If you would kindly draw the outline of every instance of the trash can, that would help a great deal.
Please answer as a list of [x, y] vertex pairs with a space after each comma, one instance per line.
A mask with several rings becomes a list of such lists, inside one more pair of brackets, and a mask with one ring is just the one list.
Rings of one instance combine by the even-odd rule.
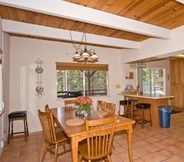
[[163, 105], [165, 106], [160, 106], [158, 107], [159, 111], [159, 117], [160, 127], [165, 128], [169, 128], [170, 126], [170, 120], [171, 106], [169, 105]]

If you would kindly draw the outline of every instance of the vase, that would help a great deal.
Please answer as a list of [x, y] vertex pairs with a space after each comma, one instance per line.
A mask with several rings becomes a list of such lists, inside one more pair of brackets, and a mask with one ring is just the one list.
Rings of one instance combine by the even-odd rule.
[[75, 111], [76, 118], [77, 117], [87, 117], [88, 114], [86, 110], [79, 110]]

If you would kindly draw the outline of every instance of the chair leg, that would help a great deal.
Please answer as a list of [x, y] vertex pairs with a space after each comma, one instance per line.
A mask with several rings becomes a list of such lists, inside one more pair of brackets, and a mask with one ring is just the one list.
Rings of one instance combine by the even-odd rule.
[[11, 122], [11, 137], [13, 137], [13, 119]]
[[49, 145], [47, 142], [44, 149], [44, 152], [42, 158], [42, 162], [43, 162], [47, 152]]
[[27, 118], [27, 116], [25, 121], [26, 123], [26, 130], [27, 136], [29, 136], [29, 132], [28, 127]]
[[112, 162], [110, 155], [107, 155], [108, 161], [111, 162]]
[[82, 160], [82, 155], [80, 153], [79, 156], [78, 161], [81, 162]]
[[141, 123], [143, 129], [144, 124], [144, 110], [142, 108], [142, 122], [141, 120], [142, 124]]
[[129, 108], [128, 104], [126, 105], [124, 105], [124, 113], [125, 117], [128, 117], [128, 108]]
[[55, 149], [55, 151], [54, 162], [57, 162], [58, 152], [58, 144], [56, 144]]
[[10, 142], [10, 127], [11, 121], [9, 120], [8, 133], [8, 145]]
[[119, 110], [118, 114], [120, 115], [121, 107], [121, 105], [119, 105]]
[[150, 121], [150, 126], [152, 126], [152, 121], [151, 114], [151, 110], [149, 109]]
[[24, 131], [25, 141], [27, 141], [27, 134], [26, 123], [26, 119], [23, 119], [24, 127]]

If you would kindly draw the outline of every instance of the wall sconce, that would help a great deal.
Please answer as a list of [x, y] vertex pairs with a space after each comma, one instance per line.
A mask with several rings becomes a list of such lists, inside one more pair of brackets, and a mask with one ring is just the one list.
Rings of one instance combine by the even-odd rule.
[[42, 76], [43, 70], [42, 65], [44, 62], [40, 59], [38, 59], [34, 62], [38, 65], [37, 66], [35, 70], [38, 76], [38, 80], [37, 83], [38, 85], [35, 90], [36, 90], [37, 93], [36, 94], [39, 98], [43, 96], [44, 95], [43, 90], [44, 92], [44, 89], [42, 85]]

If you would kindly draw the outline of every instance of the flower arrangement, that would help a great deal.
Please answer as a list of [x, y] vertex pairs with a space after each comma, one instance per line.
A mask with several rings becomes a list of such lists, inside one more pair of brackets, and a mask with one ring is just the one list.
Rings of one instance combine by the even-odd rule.
[[79, 110], [81, 111], [85, 110], [86, 111], [90, 110], [92, 103], [92, 99], [87, 96], [80, 96], [76, 98], [75, 101], [75, 105], [77, 105]]

